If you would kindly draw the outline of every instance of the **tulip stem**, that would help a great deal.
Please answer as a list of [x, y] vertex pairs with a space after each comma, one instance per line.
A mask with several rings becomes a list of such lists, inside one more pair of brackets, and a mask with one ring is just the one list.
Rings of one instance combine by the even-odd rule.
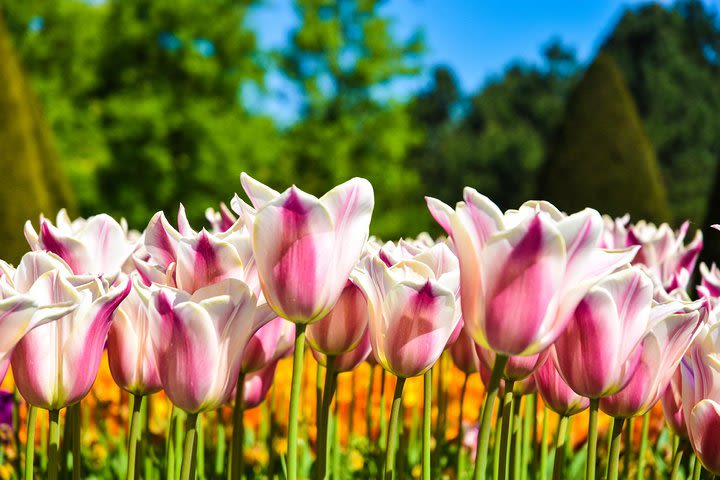
[[385, 415], [386, 409], [386, 370], [381, 367], [381, 384], [379, 416], [379, 436], [378, 438], [381, 451], [386, 449], [387, 431], [387, 419]]
[[607, 480], [617, 480], [619, 471], [619, 458], [623, 427], [625, 422], [625, 418], [621, 417], [615, 419], [612, 428], [612, 432], [608, 463], [608, 471]]
[[674, 445], [672, 469], [670, 477], [670, 480], [676, 480], [678, 477], [681, 463], [683, 458], [684, 450], [680, 444], [679, 436], [675, 435]]
[[695, 461], [692, 473], [692, 480], [700, 480], [703, 468], [702, 463], [697, 455], [695, 455]]
[[487, 458], [490, 434], [493, 407], [498, 394], [499, 386], [501, 377], [508, 359], [506, 355], [496, 355], [495, 363], [493, 369], [487, 391], [486, 399], [483, 405], [477, 443], [477, 457], [474, 474], [474, 480], [480, 480], [486, 478]]
[[217, 424], [216, 422], [217, 434], [217, 444], [214, 469], [216, 477], [221, 477], [224, 471], [225, 467], [224, 465], [225, 459], [226, 437], [224, 420], [221, 406], [216, 410]]
[[535, 393], [525, 397], [525, 405], [523, 421], [522, 440], [522, 451], [520, 469], [520, 480], [526, 480], [528, 473], [528, 466], [534, 465], [534, 447], [536, 439], [537, 409], [537, 401]]
[[126, 478], [129, 480], [134, 480], [136, 477], [136, 463], [137, 449], [141, 434], [141, 419], [142, 395], [132, 395], [132, 410], [130, 424], [130, 429], [128, 443], [128, 454], [127, 473]]
[[335, 370], [335, 357], [328, 354], [326, 362], [326, 369], [320, 413], [318, 420], [317, 451], [317, 460], [316, 475], [319, 480], [326, 478], [327, 474], [327, 464], [329, 440], [329, 422], [330, 410], [336, 387], [337, 376]]
[[588, 426], [587, 445], [586, 473], [585, 480], [595, 480], [597, 446], [597, 429], [598, 411], [599, 399], [590, 399], [589, 416]]
[[186, 419], [185, 438], [180, 480], [190, 480], [195, 478], [196, 456], [197, 419], [198, 415], [197, 413], [188, 413]]
[[493, 435], [493, 453], [492, 478], [495, 480], [499, 479], [500, 449], [500, 435], [502, 428], [504, 404], [504, 397], [500, 397], [497, 410]]
[[366, 434], [368, 441], [372, 441], [372, 399], [374, 388], [374, 384], [376, 367], [374, 365], [370, 365], [370, 371], [367, 394], [366, 397], [365, 412]]
[[632, 459], [632, 447], [633, 425], [634, 419], [633, 417], [629, 417], [626, 422], [624, 431], [624, 435], [623, 472], [625, 477], [629, 477], [629, 473]]
[[25, 460], [25, 479], [33, 480], [35, 440], [37, 413], [37, 407], [29, 406], [28, 412], [27, 429], [26, 451]]
[[432, 369], [428, 369], [423, 378], [424, 384], [423, 409], [423, 423], [422, 452], [423, 456], [422, 461], [422, 476], [423, 480], [430, 480], [431, 476], [431, 414], [432, 392]]
[[397, 444], [400, 419], [400, 413], [402, 401], [402, 394], [406, 379], [402, 377], [397, 377], [397, 380], [393, 398], [386, 445], [386, 454], [384, 472], [384, 476], [385, 480], [392, 480], [395, 476], [395, 452]]
[[567, 438], [567, 432], [569, 420], [569, 416], [561, 415], [558, 424], [555, 441], [554, 451], [554, 460], [552, 476], [552, 480], [561, 480], [564, 476], [565, 446]]
[[641, 440], [639, 449], [638, 453], [637, 474], [637, 480], [643, 480], [644, 478], [645, 462], [646, 464], [645, 456], [648, 442], [649, 424], [650, 416], [647, 412], [643, 417], [642, 423]]
[[168, 423], [168, 430], [166, 442], [166, 480], [175, 480], [176, 477], [175, 472], [175, 457], [176, 453], [175, 448], [176, 414], [176, 408], [173, 404], [170, 411], [170, 417]]
[[514, 382], [506, 379], [505, 384], [502, 427], [500, 441], [500, 451], [499, 480], [503, 480], [507, 478], [510, 459], [510, 453], [513, 430], [513, 409], [514, 403], [513, 392]]
[[296, 334], [293, 357], [293, 366], [289, 409], [288, 428], [287, 467], [287, 480], [297, 480], [297, 447], [298, 425], [299, 410], [301, 401], [301, 386], [303, 362], [304, 356], [305, 336], [306, 324], [296, 324]]
[[49, 410], [49, 430], [48, 453], [48, 480], [57, 480], [59, 471], [59, 447], [60, 441], [59, 418], [59, 410]]
[[546, 480], [547, 476], [547, 461], [548, 453], [547, 449], [548, 419], [548, 411], [547, 407], [543, 407], [543, 417], [542, 422], [540, 450], [540, 471], [539, 480]]
[[460, 477], [461, 473], [464, 469], [462, 463], [464, 458], [462, 454], [463, 450], [464, 424], [463, 426], [464, 402], [468, 383], [469, 375], [465, 373], [460, 393], [458, 415], [458, 433], [456, 442], [457, 444], [457, 455], [455, 464], [456, 464], [458, 471], [458, 477]]
[[[81, 476], [81, 416], [80, 403], [77, 403], [68, 407], [68, 410], [73, 413], [70, 417], [71, 425], [72, 455], [72, 480], [80, 480]], [[68, 421], [67, 416], [65, 421]]]
[[238, 378], [236, 387], [235, 402], [233, 413], [233, 427], [231, 441], [231, 460], [229, 463], [229, 478], [235, 480], [241, 480], [244, 467], [244, 418], [243, 399], [244, 393], [245, 373], [241, 372]]

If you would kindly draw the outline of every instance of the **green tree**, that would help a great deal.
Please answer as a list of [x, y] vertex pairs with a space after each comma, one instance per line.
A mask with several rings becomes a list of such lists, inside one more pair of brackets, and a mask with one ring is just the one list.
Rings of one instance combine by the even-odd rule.
[[48, 127], [44, 124], [37, 100], [23, 72], [4, 24], [2, 9], [0, 9], [0, 73], [4, 86], [0, 91], [0, 167], [3, 172], [4, 187], [0, 190], [0, 202], [3, 206], [3, 214], [0, 218], [0, 236], [3, 240], [0, 249], [0, 257], [15, 263], [29, 248], [23, 234], [23, 223], [29, 219], [35, 221], [40, 213], [53, 216], [59, 208], [67, 207], [72, 210], [74, 206], [71, 192], [66, 182], [56, 154]]
[[569, 97], [567, 107], [555, 141], [549, 150], [548, 160], [544, 168], [541, 186], [543, 196], [560, 208], [572, 212], [589, 206], [614, 216], [630, 213], [636, 218], [644, 218], [654, 221], [668, 220], [669, 211], [653, 148], [644, 130], [631, 96], [619, 70], [610, 56], [601, 53], [592, 63]]
[[192, 0], [109, 0], [98, 70], [99, 81], [94, 94], [102, 106], [102, 119], [105, 137], [114, 161], [101, 170], [99, 179], [105, 208], [116, 215], [124, 215], [136, 226], [143, 226], [152, 211], [160, 209], [175, 211], [179, 201], [185, 202], [193, 219], [200, 220], [205, 208], [231, 196], [239, 187], [238, 172], [245, 169], [266, 180], [271, 167], [282, 171], [282, 166], [274, 162], [279, 156], [278, 134], [271, 119], [252, 116], [241, 107], [240, 99], [241, 89], [249, 84], [261, 85], [263, 71], [258, 62], [255, 35], [245, 25], [245, 18], [254, 0], [211, 0], [200, 2]]
[[705, 215], [707, 199], [711, 189], [713, 175], [720, 153], [720, 26], [716, 10], [698, 0], [681, 0], [668, 7], [652, 3], [635, 8], [627, 9], [601, 48], [616, 60], [626, 79], [650, 139], [655, 147], [676, 223], [687, 218], [700, 223]]
[[432, 223], [423, 205], [420, 178], [408, 156], [411, 146], [420, 139], [413, 127], [404, 104], [383, 99], [382, 90], [399, 77], [418, 73], [417, 60], [423, 46], [419, 35], [400, 41], [392, 36], [392, 21], [379, 13], [379, 0], [296, 0], [296, 8], [301, 24], [291, 33], [289, 46], [279, 53], [281, 71], [296, 85], [302, 102], [300, 118], [287, 132], [287, 156], [294, 161], [296, 182], [316, 193], [321, 193], [331, 186], [353, 176], [364, 176], [372, 182], [375, 188], [378, 215], [374, 215], [373, 232], [382, 236], [394, 237], [420, 231]]
[[109, 158], [100, 121], [100, 106], [91, 94], [98, 84], [97, 62], [102, 40], [101, 29], [106, 9], [104, 4], [94, 4], [81, 0], [34, 0], [30, 2], [21, 2], [10, 0], [0, 0], [0, 5], [6, 12], [8, 28], [17, 47], [18, 54], [41, 104], [45, 118], [53, 133], [64, 170], [74, 190], [80, 212], [85, 215], [97, 212], [98, 193], [96, 185], [96, 175], [98, 167], [108, 162]]

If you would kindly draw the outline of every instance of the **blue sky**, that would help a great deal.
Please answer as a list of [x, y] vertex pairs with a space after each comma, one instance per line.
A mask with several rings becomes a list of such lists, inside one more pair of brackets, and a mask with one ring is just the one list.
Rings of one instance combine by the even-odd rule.
[[[532, 1], [469, 0], [388, 0], [380, 11], [394, 19], [394, 33], [403, 39], [418, 29], [424, 30], [427, 51], [423, 60], [427, 68], [440, 63], [449, 65], [456, 73], [465, 92], [476, 90], [489, 76], [501, 73], [505, 65], [516, 59], [532, 62], [539, 60], [540, 47], [553, 37], [562, 39], [565, 44], [575, 48], [581, 62], [588, 60], [613, 26], [626, 6], [638, 5], [647, 1], [619, 0], [538, 0]], [[289, 31], [298, 23], [290, 0], [267, 0], [266, 4], [255, 11], [250, 18], [250, 25], [257, 31], [261, 47], [280, 47], [286, 43]], [[275, 98], [265, 102], [263, 108], [277, 117], [285, 117], [291, 109], [292, 96], [283, 80], [273, 75], [268, 81], [271, 90], [276, 93]], [[412, 81], [396, 84], [392, 88], [400, 94], [416, 90], [427, 81], [423, 77]], [[711, 4], [720, 0], [707, 0]]]

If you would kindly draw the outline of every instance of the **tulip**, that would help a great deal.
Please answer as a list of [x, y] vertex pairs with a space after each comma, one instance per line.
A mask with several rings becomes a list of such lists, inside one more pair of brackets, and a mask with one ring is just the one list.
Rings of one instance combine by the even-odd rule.
[[670, 291], [679, 288], [685, 291], [703, 244], [702, 232], [697, 230], [694, 239], [688, 244], [684, 246], [684, 241], [690, 222], [685, 222], [678, 231], [674, 232], [668, 224], [664, 223], [658, 226], [652, 223], [641, 221], [633, 225], [629, 223], [629, 215], [614, 221], [607, 218], [605, 222], [605, 231], [602, 244], [610, 248], [620, 248], [638, 245], [640, 249], [632, 263], [647, 266], [654, 277], [666, 290]]
[[682, 391], [682, 377], [681, 366], [678, 366], [673, 373], [670, 382], [661, 397], [661, 401], [664, 415], [666, 422], [674, 434], [682, 438], [687, 438], [687, 429], [685, 419], [683, 414]]
[[504, 355], [531, 355], [545, 350], [564, 329], [574, 309], [584, 294], [598, 279], [629, 261], [638, 248], [610, 252], [596, 247], [602, 232], [602, 219], [596, 211], [589, 209], [566, 217], [546, 202], [527, 202], [518, 210], [510, 210], [503, 215], [494, 203], [470, 188], [464, 190], [464, 202], [459, 202], [455, 210], [435, 199], [427, 198], [431, 213], [452, 238], [460, 261], [462, 310], [464, 319], [475, 341], [484, 347]]
[[242, 183], [256, 210], [245, 216], [252, 238], [252, 245], [264, 294], [269, 304], [279, 315], [296, 323], [312, 323], [327, 315], [339, 298], [368, 238], [369, 225], [374, 203], [372, 187], [366, 180], [355, 178], [331, 190], [319, 199], [293, 186], [280, 195], [243, 173]]
[[307, 342], [313, 349], [326, 355], [337, 356], [350, 351], [356, 347], [367, 329], [369, 317], [368, 303], [362, 291], [352, 281], [348, 280], [344, 289], [333, 309], [323, 318], [307, 327], [306, 334]]
[[229, 230], [236, 223], [237, 219], [224, 203], [220, 203], [220, 207], [218, 212], [211, 208], [207, 208], [205, 212], [205, 217], [211, 225], [214, 233], [220, 233]]
[[274, 311], [280, 316], [298, 324], [294, 354], [288, 434], [288, 480], [295, 480], [297, 476], [297, 429], [304, 348], [305, 326], [326, 316], [338, 300], [354, 267], [363, 252], [369, 233], [369, 225], [374, 203], [372, 186], [364, 179], [354, 178], [332, 189], [319, 199], [293, 186], [281, 194], [242, 173], [241, 182], [253, 206], [249, 206], [236, 197], [231, 204], [241, 215], [251, 235], [254, 258], [265, 298]]
[[243, 410], [251, 409], [260, 405], [264, 400], [272, 384], [277, 365], [277, 361], [268, 364], [259, 370], [251, 373], [246, 376], [244, 381], [242, 403]]
[[467, 375], [471, 374], [478, 371], [478, 363], [479, 361], [475, 343], [467, 332], [465, 328], [462, 328], [456, 341], [449, 348], [450, 355], [456, 367]]
[[272, 315], [267, 308], [257, 308], [257, 298], [241, 280], [226, 279], [217, 283], [199, 289], [192, 294], [168, 287], [161, 287], [153, 291], [148, 300], [152, 345], [156, 352], [161, 383], [168, 397], [174, 405], [189, 413], [197, 413], [215, 409], [228, 401], [238, 378], [244, 349], [252, 335], [263, 325], [272, 319]]
[[137, 242], [129, 232], [125, 223], [121, 224], [106, 214], [102, 214], [70, 222], [65, 211], [61, 210], [58, 216], [56, 227], [49, 219], [41, 218], [39, 235], [34, 229], [30, 220], [25, 223], [25, 236], [33, 251], [45, 250], [53, 253], [62, 258], [75, 274], [112, 274], [122, 271], [123, 267], [137, 247]]
[[537, 369], [533, 375], [537, 388], [541, 396], [547, 407], [562, 416], [571, 416], [584, 410], [589, 406], [589, 399], [577, 394], [567, 385], [558, 372], [553, 361], [550, 358]]
[[253, 373], [262, 369], [291, 353], [293, 348], [295, 335], [295, 324], [286, 320], [281, 317], [276, 317], [261, 327], [250, 339], [244, 351], [241, 367], [241, 372], [246, 373]]
[[132, 282], [132, 290], [115, 311], [107, 342], [108, 360], [111, 374], [115, 382], [123, 389], [137, 396], [149, 395], [162, 389], [150, 332], [151, 328], [147, 308], [143, 298], [149, 295], [147, 288], [142, 283], [138, 274], [134, 272], [131, 276]]
[[699, 335], [694, 347], [681, 364], [682, 380], [682, 406], [690, 442], [698, 458], [706, 468], [715, 474], [720, 474], [720, 445], [716, 440], [717, 431], [720, 426], [720, 369], [717, 358], [717, 353], [720, 349], [720, 324], [715, 324], [708, 327]]
[[701, 281], [701, 285], [706, 293], [706, 297], [716, 298], [720, 297], [720, 270], [714, 262], [709, 269], [705, 263], [700, 263]]
[[[403, 260], [390, 267], [378, 256], [367, 259], [367, 272], [359, 272], [356, 281], [367, 297], [370, 314], [369, 330], [374, 356], [382, 367], [398, 377], [394, 397], [387, 446], [385, 470], [386, 476], [392, 476], [394, 471], [394, 459], [398, 417], [405, 378], [426, 374], [441, 355], [460, 318], [456, 311], [456, 293], [458, 289], [457, 260], [446, 245], [440, 243], [407, 260]], [[429, 437], [423, 434], [423, 472], [429, 472]], [[424, 378], [426, 402], [430, 401], [428, 392], [431, 381], [428, 373]], [[424, 425], [429, 425], [429, 408], [424, 411]]]
[[[16, 347], [11, 361], [17, 386], [21, 394], [29, 404], [48, 410], [55, 411], [79, 401], [88, 393], [96, 377], [114, 311], [129, 293], [131, 285], [130, 281], [110, 289], [100, 278], [94, 278], [86, 282], [58, 269], [40, 277], [31, 290], [31, 294], [48, 302], [69, 302], [77, 307], [73, 311], [55, 321], [37, 327], [23, 337]], [[80, 282], [78, 287], [73, 286], [73, 282]]]
[[11, 355], [18, 342], [29, 332], [37, 327], [71, 313], [77, 307], [72, 287], [62, 280], [58, 280], [59, 298], [47, 297], [46, 290], [52, 284], [58, 269], [67, 271], [67, 267], [61, 259], [44, 252], [32, 252], [24, 255], [17, 269], [13, 268], [5, 262], [0, 261], [0, 329], [0, 384], [4, 378], [10, 363]]
[[[338, 355], [334, 357], [333, 368], [336, 374], [352, 371], [369, 357], [371, 352], [371, 347], [369, 330], [367, 327], [357, 345], [351, 351]], [[312, 348], [312, 353], [317, 362], [324, 367], [328, 367], [327, 358], [325, 354]]]
[[619, 392], [601, 399], [600, 410], [613, 417], [629, 417], [643, 415], [653, 407], [666, 389], [684, 354], [700, 331], [705, 314], [705, 309], [697, 310], [697, 306], [687, 305], [685, 311], [669, 314], [667, 306], [659, 304], [652, 309], [649, 330], [638, 347], [641, 353], [639, 361], [627, 384]]
[[570, 387], [577, 393], [590, 399], [590, 411], [588, 431], [588, 458], [586, 466], [586, 478], [594, 480], [596, 459], [597, 427], [597, 414], [600, 398], [617, 392], [627, 385], [640, 361], [642, 351], [636, 348], [645, 334], [649, 325], [653, 295], [653, 282], [640, 268], [633, 267], [610, 275], [591, 288], [577, 306], [566, 329], [557, 339], [554, 345], [554, 360], [559, 373]]

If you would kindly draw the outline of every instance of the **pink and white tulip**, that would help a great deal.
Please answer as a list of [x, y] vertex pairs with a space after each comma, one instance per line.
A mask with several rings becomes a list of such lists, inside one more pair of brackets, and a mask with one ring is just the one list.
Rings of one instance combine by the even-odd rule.
[[295, 332], [295, 324], [280, 317], [276, 317], [258, 329], [256, 333], [251, 337], [244, 351], [241, 368], [241, 372], [246, 373], [252, 373], [260, 370], [282, 358], [291, 354], [294, 348]]
[[589, 290], [577, 306], [566, 329], [555, 341], [553, 353], [558, 371], [569, 386], [580, 395], [591, 398], [600, 398], [616, 393], [628, 383], [641, 358], [641, 350], [636, 348], [644, 337], [649, 326], [653, 292], [653, 284], [650, 278], [636, 266], [610, 275]]
[[319, 199], [293, 186], [281, 194], [243, 174], [240, 180], [254, 207], [246, 205], [236, 198], [235, 205], [239, 203], [252, 238], [252, 247], [265, 298], [278, 315], [297, 323], [312, 323], [326, 316], [340, 297], [353, 268], [361, 256], [367, 238], [374, 201], [372, 186], [365, 179], [355, 178], [334, 188]]
[[118, 386], [134, 395], [148, 395], [156, 392], [162, 389], [150, 333], [151, 327], [146, 303], [143, 298], [149, 296], [149, 292], [137, 273], [132, 273], [131, 277], [133, 286], [130, 292], [115, 311], [107, 342], [108, 360], [111, 375]]
[[29, 219], [25, 225], [25, 236], [33, 251], [44, 250], [53, 253], [62, 258], [76, 275], [91, 274], [97, 275], [102, 274], [109, 275], [122, 271], [124, 266], [138, 245], [137, 239], [129, 233], [125, 222], [120, 223], [106, 214], [95, 215], [87, 219], [78, 219], [71, 222], [65, 211], [61, 210], [57, 218], [57, 226], [45, 218], [41, 218], [39, 234], [35, 231]]
[[[57, 410], [80, 401], [89, 391], [95, 380], [115, 309], [130, 292], [131, 285], [130, 281], [111, 288], [100, 278], [74, 277], [69, 270], [54, 268], [39, 276], [30, 293], [43, 303], [57, 303], [68, 302], [76, 306], [73, 311], [52, 322], [37, 327], [24, 336], [17, 345], [11, 360], [15, 381], [21, 394], [29, 404], [49, 410]], [[41, 271], [50, 266], [47, 261], [42, 261]]]
[[457, 260], [448, 268], [444, 261], [452, 262], [455, 257], [447, 254], [448, 246], [439, 244], [408, 260], [404, 260], [389, 268], [378, 255], [367, 260], [367, 272], [358, 275], [357, 280], [366, 295], [370, 309], [369, 330], [373, 353], [377, 361], [388, 371], [399, 377], [411, 377], [421, 375], [434, 364], [442, 353], [459, 320], [457, 313], [455, 293], [458, 287]]
[[71, 300], [47, 299], [43, 292], [51, 282], [57, 269], [68, 269], [61, 259], [45, 252], [32, 252], [24, 255], [17, 269], [0, 260], [0, 383], [4, 378], [10, 363], [11, 355], [16, 345], [29, 331], [43, 324], [71, 313], [78, 306], [71, 295], [74, 293], [71, 286], [64, 282], [59, 283], [60, 296]]
[[559, 374], [552, 359], [548, 359], [535, 372], [533, 376], [538, 390], [545, 404], [552, 410], [560, 415], [566, 416], [570, 416], [585, 410], [589, 405], [589, 398], [578, 395], [570, 388]]
[[178, 407], [187, 412], [194, 413], [215, 409], [229, 401], [237, 382], [244, 350], [251, 336], [263, 325], [275, 317], [267, 306], [257, 307], [257, 299], [248, 286], [239, 280], [226, 279], [197, 290], [192, 294], [167, 287], [157, 288], [151, 295], [148, 308], [151, 321], [151, 338], [156, 354], [161, 383], [169, 399]]
[[465, 328], [462, 328], [455, 342], [448, 349], [453, 362], [457, 368], [466, 374], [471, 374], [478, 371], [478, 363], [479, 361], [475, 343], [472, 338], [467, 332]]
[[720, 324], [715, 324], [708, 327], [699, 335], [694, 347], [687, 357], [681, 362], [682, 382], [682, 406], [689, 439], [698, 458], [707, 469], [716, 474], [720, 474], [720, 445], [717, 441], [717, 433], [720, 426], [720, 361], [718, 357], [720, 350]]
[[359, 343], [366, 331], [370, 316], [367, 299], [361, 289], [355, 285], [352, 281], [348, 280], [337, 302], [330, 312], [323, 318], [307, 327], [306, 334], [306, 340], [313, 349], [326, 355], [337, 356], [353, 350]]
[[640, 351], [640, 359], [629, 381], [619, 392], [601, 399], [600, 410], [613, 417], [629, 417], [643, 415], [655, 405], [665, 391], [682, 358], [699, 332], [706, 315], [706, 309], [698, 304], [683, 306], [682, 310], [668, 311], [668, 308], [677, 308], [677, 302], [673, 302], [669, 305], [657, 305], [652, 308], [649, 329], [638, 347]]
[[644, 265], [649, 268], [656, 280], [668, 291], [679, 288], [685, 291], [703, 245], [703, 239], [701, 230], [697, 229], [693, 240], [685, 246], [684, 242], [689, 226], [689, 222], [685, 222], [676, 233], [666, 222], [658, 226], [652, 223], [640, 221], [635, 224], [629, 224], [629, 215], [613, 220], [605, 217], [605, 230], [601, 244], [608, 248], [621, 248], [639, 245], [640, 249], [632, 263]]
[[503, 214], [496, 205], [470, 187], [464, 189], [464, 201], [458, 203], [455, 210], [434, 198], [427, 198], [428, 206], [433, 216], [452, 238], [460, 262], [462, 311], [464, 320], [475, 341], [482, 346], [504, 355], [534, 355], [548, 348], [562, 332], [569, 321], [575, 308], [589, 288], [601, 278], [631, 260], [637, 248], [618, 251], [608, 251], [597, 247], [603, 226], [600, 214], [590, 208], [567, 217], [547, 202], [527, 202], [518, 210], [511, 210]]
[[242, 406], [243, 411], [257, 407], [263, 402], [272, 384], [277, 366], [277, 360], [266, 365], [261, 369], [248, 374], [244, 379]]
[[[333, 369], [338, 373], [347, 372], [353, 370], [367, 359], [371, 352], [371, 344], [370, 339], [369, 330], [367, 327], [359, 342], [352, 350], [336, 356], [333, 362]], [[320, 365], [327, 367], [327, 356], [319, 351], [312, 349], [313, 356]]]

